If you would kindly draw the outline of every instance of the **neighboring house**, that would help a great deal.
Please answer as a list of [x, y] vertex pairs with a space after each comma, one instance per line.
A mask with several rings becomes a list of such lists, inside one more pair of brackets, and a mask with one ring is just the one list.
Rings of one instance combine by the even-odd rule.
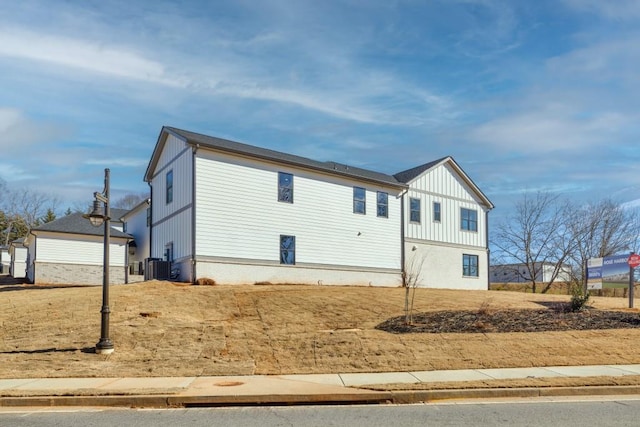
[[406, 275], [416, 281], [418, 286], [437, 288], [470, 289], [488, 290], [489, 255], [488, 242], [488, 213], [494, 206], [450, 156], [395, 174], [396, 179], [409, 185], [408, 193], [404, 197], [404, 219], [405, 261]]
[[[490, 269], [490, 283], [528, 283], [532, 282], [531, 276], [528, 269], [524, 263], [516, 263], [512, 264], [492, 265]], [[550, 283], [556, 265], [552, 263], [545, 263], [537, 262], [534, 267], [536, 274], [535, 281], [541, 283]], [[571, 266], [564, 265], [553, 282], [571, 282]]]
[[[199, 278], [210, 278], [219, 283], [289, 283], [400, 286], [404, 267], [417, 258], [424, 258], [420, 286], [477, 289], [488, 289], [488, 255], [486, 215], [493, 206], [450, 157], [393, 176], [332, 162], [323, 162], [169, 127], [163, 127], [144, 177], [151, 187], [150, 256], [170, 261], [180, 280], [194, 282]], [[430, 215], [435, 202], [439, 202], [439, 221]]]
[[129, 243], [128, 256], [129, 275], [134, 275], [143, 276], [145, 260], [150, 257], [150, 242], [149, 238], [150, 218], [150, 199], [145, 199], [125, 214], [120, 218], [123, 223], [123, 231], [135, 238]]
[[[54, 284], [58, 283], [73, 284], [102, 284], [104, 245], [104, 226], [95, 227], [80, 213], [74, 213], [32, 229], [26, 239], [25, 244], [28, 248], [27, 279], [32, 283], [41, 283]], [[126, 283], [126, 275], [128, 250], [128, 243], [133, 239], [130, 235], [112, 227], [110, 231], [110, 256], [109, 283], [114, 284]], [[122, 223], [119, 219], [128, 211], [119, 209], [111, 209], [111, 215], [116, 225], [121, 227]]]
[[9, 274], [14, 278], [26, 278], [27, 261], [27, 249], [24, 244], [26, 238], [19, 238], [10, 243], [9, 246], [10, 263]]
[[9, 274], [10, 265], [11, 263], [11, 259], [9, 254], [9, 250], [8, 246], [0, 246], [0, 273], [5, 274]]

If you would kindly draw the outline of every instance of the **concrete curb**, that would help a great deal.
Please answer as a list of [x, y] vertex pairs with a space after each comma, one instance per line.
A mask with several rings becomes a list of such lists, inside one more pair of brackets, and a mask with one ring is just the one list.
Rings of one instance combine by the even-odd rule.
[[168, 408], [193, 407], [283, 405], [363, 404], [403, 404], [420, 403], [459, 399], [524, 398], [575, 396], [630, 395], [640, 395], [640, 386], [581, 386], [579, 387], [553, 387], [482, 389], [473, 389], [397, 391], [366, 394], [351, 393], [331, 394], [278, 394], [222, 396], [138, 395], [67, 396], [0, 397], [0, 407], [89, 407]]

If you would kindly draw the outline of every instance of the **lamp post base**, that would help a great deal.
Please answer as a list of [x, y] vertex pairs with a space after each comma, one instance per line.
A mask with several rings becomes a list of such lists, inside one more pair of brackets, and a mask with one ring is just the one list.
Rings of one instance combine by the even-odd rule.
[[101, 341], [96, 344], [95, 351], [96, 354], [110, 354], [114, 352], [114, 347], [112, 343], [110, 342], [105, 342]]

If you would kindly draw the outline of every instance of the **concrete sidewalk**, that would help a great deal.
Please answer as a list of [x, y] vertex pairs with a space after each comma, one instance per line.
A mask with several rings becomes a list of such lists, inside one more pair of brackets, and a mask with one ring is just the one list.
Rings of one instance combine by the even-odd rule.
[[376, 384], [408, 384], [464, 381], [520, 379], [560, 377], [615, 377], [640, 374], [640, 365], [601, 365], [597, 366], [578, 366], [435, 371], [263, 376], [181, 377], [107, 378], [0, 379], [0, 406], [97, 406], [166, 407], [245, 405], [274, 405], [348, 403], [404, 403], [456, 398], [511, 397], [530, 397], [571, 395], [640, 394], [640, 386], [543, 387], [436, 390], [376, 391], [358, 388], [364, 386]]

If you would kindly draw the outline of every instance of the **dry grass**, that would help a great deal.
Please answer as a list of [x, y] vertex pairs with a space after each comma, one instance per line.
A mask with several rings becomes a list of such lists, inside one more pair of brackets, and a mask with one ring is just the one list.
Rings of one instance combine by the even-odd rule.
[[[627, 364], [640, 363], [640, 329], [627, 329], [521, 333], [428, 333], [392, 334], [375, 329], [382, 321], [402, 314], [405, 289], [395, 288], [274, 285], [251, 286], [191, 286], [166, 282], [111, 286], [111, 334], [116, 350], [111, 356], [95, 355], [92, 350], [100, 335], [101, 287], [52, 288], [0, 286], [0, 378], [58, 377], [173, 376], [316, 373], [487, 368], [560, 365]], [[540, 309], [545, 304], [569, 300], [567, 295], [536, 295], [512, 292], [417, 289], [414, 312], [453, 310], [479, 310]], [[626, 299], [594, 297], [592, 303], [595, 308], [628, 311]]]

